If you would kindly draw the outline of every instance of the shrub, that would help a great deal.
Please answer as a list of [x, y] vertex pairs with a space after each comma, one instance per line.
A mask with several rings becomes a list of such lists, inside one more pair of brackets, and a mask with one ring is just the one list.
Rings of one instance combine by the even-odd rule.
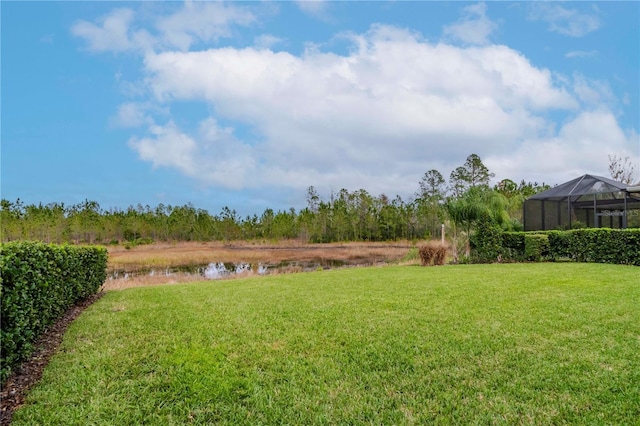
[[544, 257], [549, 254], [549, 240], [547, 235], [539, 234], [525, 234], [524, 239], [524, 259], [532, 261], [540, 261]]
[[524, 238], [526, 234], [523, 232], [503, 232], [502, 235], [502, 247], [503, 259], [506, 260], [523, 261], [525, 258], [524, 254], [525, 250], [525, 243]]
[[475, 235], [470, 239], [472, 250], [472, 260], [477, 263], [487, 263], [494, 262], [502, 258], [502, 229], [489, 221], [483, 221], [478, 223]]
[[573, 258], [579, 261], [587, 262], [610, 263], [640, 265], [640, 229], [626, 229], [622, 230], [618, 229], [597, 228], [595, 229], [581, 229], [568, 231], [568, 249]]
[[97, 292], [106, 279], [107, 251], [104, 247], [72, 246], [60, 246], [31, 242], [13, 242], [0, 245], [1, 337], [1, 355], [0, 382], [4, 382], [14, 366], [32, 352], [34, 342], [45, 329], [65, 312], [71, 306]]
[[618, 242], [620, 246], [620, 253], [621, 257], [617, 263], [622, 263], [640, 266], [640, 229], [633, 229], [628, 232], [620, 232]]
[[[501, 235], [503, 258], [517, 261], [526, 260], [538, 261], [545, 258], [553, 261], [561, 259], [565, 259], [583, 262], [592, 262], [635, 265], [640, 266], [640, 229], [585, 228], [565, 231], [541, 231], [533, 233], [519, 232], [506, 232]], [[490, 245], [489, 250], [495, 250]]]
[[439, 244], [441, 245], [436, 246], [434, 258], [434, 265], [441, 266], [445, 264], [446, 257], [447, 253], [447, 248], [445, 245]]
[[571, 244], [571, 233], [566, 231], [550, 231], [546, 233], [549, 243], [549, 259], [553, 261], [561, 259], [575, 259], [570, 246]]
[[582, 229], [586, 228], [586, 226], [583, 222], [579, 221], [575, 220], [577, 221], [572, 222], [571, 229]]
[[419, 254], [422, 266], [427, 266], [431, 265], [432, 262], [435, 255], [435, 246], [432, 244], [426, 244], [428, 245], [421, 246], [419, 249]]
[[424, 266], [430, 266], [433, 262], [433, 265], [444, 265], [445, 263], [447, 252], [447, 246], [435, 241], [432, 241], [423, 246], [419, 247], [419, 256], [421, 260], [421, 264]]

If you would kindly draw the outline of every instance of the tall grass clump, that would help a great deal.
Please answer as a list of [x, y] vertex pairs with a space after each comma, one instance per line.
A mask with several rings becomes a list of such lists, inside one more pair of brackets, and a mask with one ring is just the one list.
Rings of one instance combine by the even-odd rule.
[[435, 241], [432, 241], [420, 247], [419, 248], [419, 255], [421, 262], [422, 266], [440, 265], [444, 265], [446, 258], [447, 250], [447, 246]]

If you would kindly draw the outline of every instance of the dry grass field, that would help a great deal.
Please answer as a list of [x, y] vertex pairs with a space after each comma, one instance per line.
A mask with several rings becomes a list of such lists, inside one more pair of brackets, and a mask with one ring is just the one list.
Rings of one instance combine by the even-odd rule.
[[[174, 268], [201, 265], [213, 262], [255, 264], [260, 263], [279, 264], [289, 262], [315, 262], [319, 263], [338, 262], [347, 265], [372, 265], [399, 261], [415, 245], [408, 241], [373, 243], [354, 242], [321, 244], [309, 244], [294, 240], [275, 242], [198, 242], [160, 243], [138, 246], [128, 250], [121, 246], [109, 247], [109, 272], [118, 271], [134, 272], [139, 270]], [[150, 276], [146, 275], [123, 279], [109, 279], [104, 288], [108, 290], [151, 285], [168, 284], [199, 280], [194, 275], [175, 273], [169, 277], [162, 275]], [[294, 266], [283, 272], [297, 272], [298, 268]], [[252, 275], [251, 270], [239, 276]]]

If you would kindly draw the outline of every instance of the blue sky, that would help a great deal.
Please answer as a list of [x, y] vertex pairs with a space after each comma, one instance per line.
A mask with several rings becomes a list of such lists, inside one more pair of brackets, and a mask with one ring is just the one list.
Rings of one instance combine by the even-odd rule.
[[424, 172], [436, 168], [446, 177], [472, 153], [478, 154], [496, 177], [556, 184], [588, 172], [608, 176], [608, 155], [628, 156], [640, 172], [640, 2], [293, 2], [1, 2], [1, 167], [1, 197], [31, 203], [98, 201], [103, 208], [165, 204], [180, 205], [190, 202], [215, 214], [227, 205], [242, 214], [259, 214], [265, 209], [304, 208], [307, 187], [312, 185], [327, 199], [331, 191], [365, 189], [373, 195], [410, 197]]

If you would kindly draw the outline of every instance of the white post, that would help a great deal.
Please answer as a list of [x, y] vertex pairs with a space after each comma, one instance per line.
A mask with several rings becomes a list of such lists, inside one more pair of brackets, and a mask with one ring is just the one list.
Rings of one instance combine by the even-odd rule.
[[443, 224], [441, 224], [441, 242], [444, 246], [445, 240], [445, 225]]

